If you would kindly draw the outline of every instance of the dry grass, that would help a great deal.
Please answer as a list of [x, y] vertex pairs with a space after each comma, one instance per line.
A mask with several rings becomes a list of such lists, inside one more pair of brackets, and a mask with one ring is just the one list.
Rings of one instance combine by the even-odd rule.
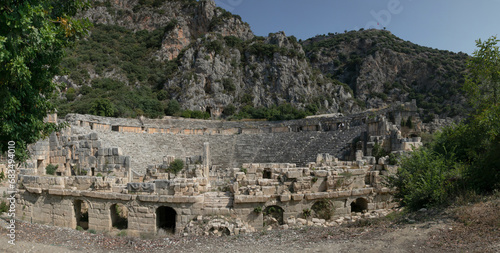
[[431, 236], [434, 240], [434, 246], [441, 248], [445, 248], [454, 251], [458, 250], [462, 251], [467, 249], [473, 252], [496, 252], [499, 250], [500, 226], [500, 196], [498, 195], [482, 199], [478, 202], [449, 208], [450, 215], [456, 220], [454, 226], [450, 229], [444, 229], [438, 232], [434, 232]]

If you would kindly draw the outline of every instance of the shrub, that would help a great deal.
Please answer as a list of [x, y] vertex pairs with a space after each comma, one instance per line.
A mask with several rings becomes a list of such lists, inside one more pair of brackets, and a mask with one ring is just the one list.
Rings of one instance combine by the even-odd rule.
[[262, 212], [262, 207], [255, 207], [253, 211], [258, 214]]
[[108, 117], [110, 117], [114, 115], [115, 111], [114, 105], [107, 99], [98, 99], [93, 102], [91, 106], [90, 113], [94, 115]]
[[78, 231], [83, 231], [84, 230], [81, 226], [77, 226], [76, 229]]
[[234, 105], [230, 104], [225, 107], [224, 107], [223, 111], [223, 115], [227, 117], [230, 116], [234, 115], [234, 114], [236, 111], [236, 107]]
[[387, 155], [387, 153], [384, 149], [379, 143], [375, 143], [375, 145], [373, 146], [372, 155], [376, 158], [377, 162], [379, 158]]
[[88, 232], [92, 234], [96, 234], [96, 230], [92, 229], [89, 229]]
[[397, 188], [397, 192], [395, 196], [401, 199], [402, 204], [407, 206], [414, 211], [424, 207], [439, 205], [446, 203], [454, 193], [456, 193], [457, 181], [462, 177], [461, 168], [453, 159], [448, 159], [447, 156], [452, 154], [441, 154], [425, 148], [416, 150], [408, 157], [404, 157], [396, 175], [389, 177], [389, 181], [390, 185]]
[[216, 54], [220, 54], [224, 48], [224, 47], [221, 41], [215, 40], [210, 42], [205, 46], [208, 51], [213, 52]]
[[74, 88], [71, 87], [67, 89], [66, 94], [66, 98], [68, 101], [72, 101], [74, 100], [76, 96], [76, 92]]
[[167, 91], [163, 90], [159, 91], [156, 95], [157, 95], [157, 99], [161, 101], [165, 100], [169, 98], [169, 95]]
[[229, 91], [227, 92], [232, 92], [236, 90], [236, 87], [232, 80], [228, 78], [224, 78], [222, 83], [223, 83], [224, 90]]
[[168, 168], [168, 171], [172, 173], [176, 174], [181, 171], [184, 167], [184, 163], [183, 160], [179, 159], [176, 159], [172, 162], [171, 162]]
[[117, 236], [121, 237], [126, 236], [127, 236], [127, 231], [125, 230], [120, 231], [118, 234], [117, 232]]
[[397, 155], [393, 153], [391, 153], [390, 155], [389, 153], [388, 164], [391, 165], [397, 165], [399, 163], [399, 159], [398, 155]]
[[244, 104], [248, 105], [252, 105], [253, 103], [254, 96], [252, 94], [248, 93], [244, 93], [240, 100], [241, 100], [241, 103]]
[[2, 212], [7, 212], [9, 209], [9, 204], [8, 206], [7, 202], [3, 201], [0, 204], [0, 214], [4, 213]]
[[237, 37], [233, 36], [226, 36], [224, 38], [226, 45], [232, 48], [236, 48], [242, 51], [243, 40]]
[[181, 117], [186, 118], [191, 118], [191, 112], [193, 111], [187, 110], [183, 111], [182, 110]]
[[4, 179], [5, 179], [5, 175], [3, 171], [1, 171], [0, 174], [0, 181]]
[[181, 108], [180, 109], [180, 105], [177, 100], [173, 99], [169, 101], [167, 108], [165, 112], [166, 114], [171, 116], [176, 114], [180, 112]]
[[311, 209], [305, 208], [307, 209], [303, 209], [302, 215], [307, 219], [309, 217], [310, 217], [312, 212]]
[[51, 175], [55, 175], [55, 173], [58, 167], [58, 165], [56, 165], [50, 164], [46, 166], [46, 174]]

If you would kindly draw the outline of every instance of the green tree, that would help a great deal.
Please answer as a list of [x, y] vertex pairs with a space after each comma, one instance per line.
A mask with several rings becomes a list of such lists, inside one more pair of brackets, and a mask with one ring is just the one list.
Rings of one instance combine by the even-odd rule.
[[56, 89], [56, 85], [52, 82], [54, 76], [60, 73], [59, 65], [64, 53], [64, 48], [69, 46], [77, 39], [85, 34], [90, 23], [88, 21], [72, 18], [78, 11], [87, 6], [87, 0], [64, 1], [60, 0], [49, 1], [39, 0], [28, 1], [4, 0], [0, 6], [0, 147], [3, 153], [8, 149], [7, 142], [12, 140], [16, 142], [16, 156], [19, 161], [27, 158], [26, 148], [28, 144], [33, 143], [57, 129], [56, 124], [44, 123], [43, 119], [49, 113], [53, 111], [54, 107], [48, 100]]
[[180, 105], [177, 100], [173, 99], [169, 101], [167, 108], [165, 112], [166, 114], [171, 116], [176, 114], [180, 112], [181, 110]]
[[168, 171], [173, 173], [176, 174], [181, 171], [184, 167], [184, 163], [183, 160], [179, 159], [176, 159], [172, 162], [171, 162], [168, 168]]
[[230, 104], [225, 107], [224, 106], [223, 115], [227, 117], [230, 116], [234, 115], [234, 114], [236, 111], [236, 107], [234, 105]]
[[98, 99], [93, 102], [90, 111], [91, 114], [99, 116], [110, 117], [114, 115], [115, 111], [114, 105], [107, 99]]
[[473, 57], [469, 59], [467, 66], [469, 73], [463, 88], [466, 92], [471, 103], [478, 111], [499, 103], [500, 101], [500, 55], [498, 43], [500, 41], [494, 36], [483, 42], [481, 39], [476, 41], [476, 46], [479, 48], [473, 52]]

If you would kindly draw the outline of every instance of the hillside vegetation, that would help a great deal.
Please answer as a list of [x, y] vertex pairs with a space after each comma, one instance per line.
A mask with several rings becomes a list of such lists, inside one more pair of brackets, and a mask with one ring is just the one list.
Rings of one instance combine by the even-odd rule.
[[353, 89], [356, 99], [369, 108], [376, 108], [395, 101], [416, 99], [419, 107], [424, 109], [428, 121], [436, 115], [453, 117], [459, 115], [465, 115], [469, 110], [460, 87], [465, 83], [465, 66], [468, 56], [463, 53], [456, 53], [424, 47], [401, 39], [392, 34], [388, 31], [372, 29], [346, 32], [342, 34], [332, 34], [315, 37], [302, 42], [306, 53], [313, 66], [318, 68], [326, 75], [347, 84]]
[[447, 204], [453, 202], [455, 198], [471, 195], [492, 193], [500, 189], [500, 93], [500, 79], [498, 74], [500, 70], [500, 51], [497, 45], [500, 41], [493, 37], [484, 42], [477, 41], [478, 48], [468, 63], [469, 72], [464, 88], [474, 111], [467, 120], [457, 125], [446, 128], [427, 146], [412, 152], [410, 156], [404, 159], [397, 174], [390, 178], [390, 182], [398, 191], [396, 196], [401, 198], [401, 202], [414, 210], [424, 207]]
[[153, 118], [168, 115], [198, 118], [220, 117], [228, 119], [263, 118], [271, 120], [294, 119], [320, 113], [353, 113], [372, 108], [381, 108], [397, 101], [417, 100], [417, 105], [424, 109], [425, 122], [439, 116], [464, 116], [468, 110], [460, 87], [464, 80], [466, 55], [426, 48], [400, 39], [387, 31], [365, 30], [319, 36], [301, 42], [280, 32], [264, 37], [255, 36], [242, 18], [215, 6], [212, 0], [194, 1], [137, 1], [127, 0], [120, 5], [108, 0], [101, 0], [83, 14], [95, 24], [87, 38], [78, 42], [74, 50], [68, 51], [63, 65], [68, 75], [58, 79], [67, 86], [55, 101], [61, 116], [71, 112], [86, 113], [118, 117], [135, 117], [142, 115]]

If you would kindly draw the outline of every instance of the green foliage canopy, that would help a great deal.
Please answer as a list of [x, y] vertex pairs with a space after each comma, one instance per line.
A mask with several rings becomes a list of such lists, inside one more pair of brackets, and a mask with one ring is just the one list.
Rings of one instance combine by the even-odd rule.
[[175, 159], [174, 161], [170, 163], [168, 170], [168, 171], [173, 173], [176, 174], [181, 171], [184, 167], [184, 163], [183, 160], [179, 159]]
[[7, 141], [16, 141], [16, 157], [20, 160], [27, 158], [26, 146], [48, 135], [57, 128], [54, 124], [44, 123], [43, 118], [54, 109], [48, 99], [56, 89], [56, 85], [52, 81], [53, 77], [60, 72], [59, 64], [63, 56], [63, 49], [69, 46], [77, 39], [86, 33], [89, 22], [72, 18], [78, 11], [86, 6], [86, 0], [66, 1], [45, 1], [41, 0], [27, 1], [3, 0], [0, 9], [0, 147], [3, 153], [7, 150]]
[[469, 73], [463, 88], [466, 92], [470, 101], [475, 108], [476, 109], [481, 110], [489, 107], [493, 104], [498, 104], [500, 101], [500, 53], [498, 44], [499, 40], [494, 36], [483, 42], [481, 39], [476, 41], [476, 45], [478, 49], [474, 51], [472, 59], [470, 58], [467, 65]]
[[94, 101], [90, 110], [91, 114], [99, 116], [110, 117], [114, 115], [115, 110], [113, 105], [109, 100], [105, 99], [99, 99]]

